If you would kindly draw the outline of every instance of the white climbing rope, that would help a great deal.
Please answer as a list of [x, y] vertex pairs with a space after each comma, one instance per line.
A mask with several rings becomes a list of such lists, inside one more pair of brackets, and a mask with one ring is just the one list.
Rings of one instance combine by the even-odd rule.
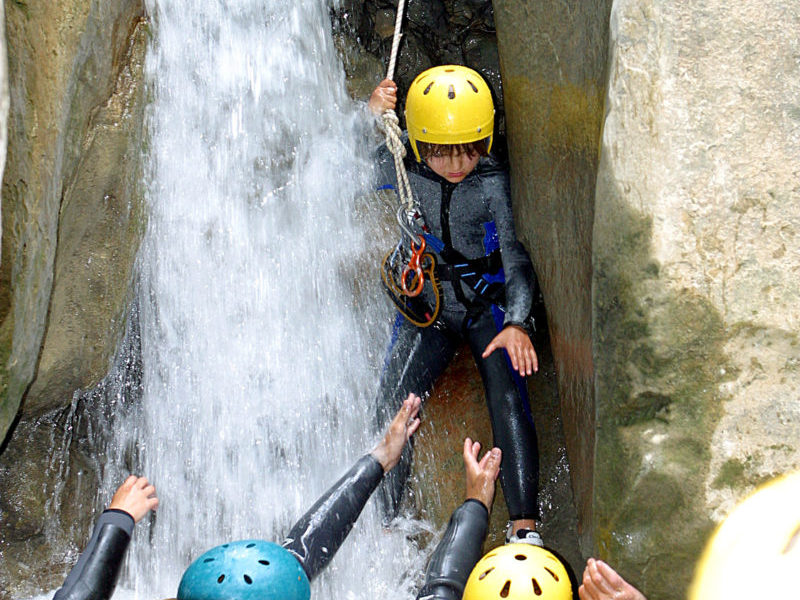
[[[381, 123], [385, 138], [387, 147], [393, 156], [397, 175], [398, 185], [397, 193], [402, 207], [406, 213], [406, 223], [400, 222], [401, 226], [406, 225], [406, 229], [411, 218], [417, 210], [403, 160], [406, 154], [406, 150], [402, 141], [402, 131], [399, 126], [399, 119], [393, 109], [388, 109], [381, 116]], [[392, 80], [394, 74], [401, 36], [401, 26], [404, 10], [405, 0], [399, 0], [398, 4], [393, 41], [386, 78]]]

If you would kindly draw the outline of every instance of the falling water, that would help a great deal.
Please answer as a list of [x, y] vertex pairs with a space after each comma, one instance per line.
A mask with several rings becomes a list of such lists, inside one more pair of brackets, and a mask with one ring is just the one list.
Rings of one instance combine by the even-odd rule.
[[[326, 0], [147, 0], [154, 33], [146, 69], [151, 92], [145, 188], [151, 215], [140, 255], [140, 307], [143, 395], [139, 408], [115, 423], [115, 464], [122, 465], [133, 447], [134, 464], [157, 485], [161, 503], [155, 521], [138, 525], [123, 586], [138, 599], [174, 596], [183, 569], [206, 548], [234, 539], [259, 538], [279, 541], [293, 523], [371, 444], [369, 408], [381, 354], [383, 309], [374, 292], [355, 292], [376, 287], [373, 265], [365, 265], [364, 248], [375, 244], [371, 209], [361, 196], [368, 188], [369, 158], [363, 130], [365, 117], [346, 96], [342, 69], [334, 48]], [[313, 598], [406, 597], [423, 558], [403, 533], [382, 531], [372, 503], [330, 568], [312, 587]], [[117, 485], [124, 468], [108, 468], [104, 484], [107, 493]]]

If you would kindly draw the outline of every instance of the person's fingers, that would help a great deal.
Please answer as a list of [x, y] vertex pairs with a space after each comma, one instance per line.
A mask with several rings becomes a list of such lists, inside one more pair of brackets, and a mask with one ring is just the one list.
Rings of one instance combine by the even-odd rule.
[[512, 364], [513, 369], [518, 372], [522, 374], [520, 370], [520, 363], [518, 353], [518, 349], [515, 347], [509, 348], [507, 347], [506, 349]]
[[467, 468], [478, 466], [477, 458], [480, 448], [480, 442], [472, 442], [471, 438], [467, 437], [464, 442], [463, 457], [464, 463]]
[[532, 374], [533, 364], [534, 358], [530, 352], [524, 352], [524, 371], [525, 369], [524, 375], [528, 376]]
[[592, 578], [592, 571], [596, 571], [596, 567], [594, 567], [594, 558], [589, 558], [583, 573], [581, 586], [579, 588], [579, 598], [582, 600], [599, 600], [598, 594], [599, 592], [596, 588], [596, 586]]
[[483, 470], [491, 476], [493, 481], [495, 481], [499, 475], [500, 466], [502, 455], [502, 451], [498, 448], [494, 446], [484, 457], [485, 461], [482, 466]]
[[538, 356], [535, 350], [536, 349], [532, 349], [532, 366], [533, 372], [538, 372], [539, 369]]
[[478, 466], [481, 471], [485, 471], [490, 460], [491, 456], [491, 451], [488, 452], [487, 451], [478, 463]]
[[480, 453], [481, 447], [481, 446], [480, 442], [475, 441], [477, 442], [473, 442], [471, 450], [471, 454], [476, 463], [478, 463], [478, 457]]
[[420, 420], [415, 418], [409, 424], [407, 430], [407, 440], [419, 429], [421, 422]]
[[420, 397], [412, 393], [409, 397], [411, 401], [410, 405], [411, 407], [409, 415], [409, 418], [415, 418], [419, 412], [421, 405], [422, 401]]
[[146, 498], [151, 496], [155, 494], [156, 493], [156, 489], [154, 485], [150, 484], [145, 487], [141, 489], [143, 494]]
[[[611, 579], [619, 579], [619, 576], [604, 563], [599, 560], [594, 560], [589, 570], [590, 576], [596, 595], [604, 595], [613, 596], [618, 592], [616, 582], [612, 582]], [[611, 574], [611, 578], [607, 577]]]
[[495, 350], [499, 347], [499, 344], [494, 340], [492, 340], [486, 348], [482, 354], [482, 358], [485, 358], [489, 356]]
[[143, 490], [148, 485], [148, 481], [146, 477], [139, 477], [136, 481], [134, 487], [138, 489]]

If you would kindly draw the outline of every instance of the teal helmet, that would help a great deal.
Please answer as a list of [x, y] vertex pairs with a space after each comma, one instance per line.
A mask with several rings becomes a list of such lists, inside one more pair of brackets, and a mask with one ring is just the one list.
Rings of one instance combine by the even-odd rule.
[[197, 558], [185, 571], [180, 582], [177, 596], [178, 600], [310, 600], [310, 585], [306, 574], [297, 558], [284, 548], [274, 543], [261, 540], [241, 540], [214, 547]]

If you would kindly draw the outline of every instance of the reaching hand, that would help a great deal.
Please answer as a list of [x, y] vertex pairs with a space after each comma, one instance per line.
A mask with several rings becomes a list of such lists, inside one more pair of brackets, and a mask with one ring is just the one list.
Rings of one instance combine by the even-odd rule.
[[501, 450], [495, 447], [486, 453], [479, 462], [478, 457], [481, 446], [479, 442], [473, 442], [470, 438], [466, 438], [464, 443], [463, 456], [466, 474], [466, 498], [480, 501], [491, 511], [495, 490], [495, 483], [499, 473], [502, 454]]
[[530, 375], [534, 372], [538, 372], [538, 358], [530, 338], [523, 328], [515, 325], [508, 325], [494, 337], [482, 354], [482, 358], [486, 358], [494, 351], [498, 349], [505, 349], [509, 356], [513, 368], [522, 376]]
[[579, 588], [579, 599], [584, 600], [646, 600], [645, 596], [637, 589], [625, 580], [605, 562], [593, 558], [589, 558], [583, 574], [582, 583]]
[[118, 509], [127, 513], [133, 518], [135, 523], [139, 522], [150, 510], [155, 510], [159, 503], [154, 485], [150, 484], [145, 477], [138, 477], [131, 474], [126, 480], [116, 491], [109, 506], [110, 509]]
[[399, 461], [403, 449], [407, 441], [419, 427], [421, 421], [417, 417], [422, 400], [412, 392], [404, 401], [401, 407], [390, 424], [382, 440], [371, 453], [382, 465], [384, 472], [391, 470]]
[[394, 82], [388, 79], [383, 79], [378, 85], [372, 93], [368, 102], [368, 107], [371, 112], [377, 116], [379, 116], [388, 110], [394, 110], [397, 103], [397, 88]]

